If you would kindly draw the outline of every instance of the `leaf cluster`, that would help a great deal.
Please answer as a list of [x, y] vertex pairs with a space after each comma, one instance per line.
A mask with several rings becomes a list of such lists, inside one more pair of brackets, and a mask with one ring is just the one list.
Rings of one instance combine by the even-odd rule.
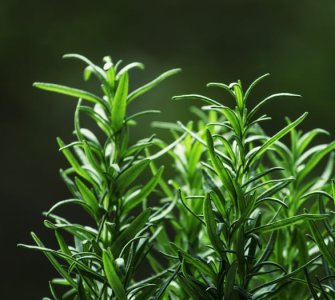
[[[280, 97], [300, 97], [294, 94], [280, 93], [269, 95], [249, 109], [252, 91], [268, 74], [259, 77], [245, 91], [240, 81], [229, 84], [209, 83], [208, 87], [219, 88], [235, 102], [233, 108], [206, 96], [195, 94], [176, 96], [172, 100], [197, 100], [205, 104], [200, 108], [191, 107], [198, 121], [179, 123], [154, 122], [153, 127], [170, 131], [174, 141], [170, 145], [154, 136], [130, 143], [131, 126], [136, 125], [138, 117], [158, 111], [153, 110], [141, 112], [128, 116], [128, 105], [167, 78], [179, 72], [179, 68], [171, 70], [133, 91], [129, 91], [129, 71], [134, 68], [144, 69], [142, 63], [132, 63], [121, 68], [121, 61], [114, 64], [110, 57], [104, 57], [104, 67], [99, 67], [81, 55], [72, 54], [63, 56], [85, 62], [84, 81], [94, 76], [101, 88], [101, 96], [76, 88], [51, 83], [34, 83], [37, 88], [69, 96], [78, 99], [74, 120], [74, 141], [66, 143], [58, 137], [59, 146], [70, 166], [60, 174], [71, 194], [71, 198], [58, 202], [46, 212], [44, 225], [53, 232], [58, 243], [58, 249], [50, 249], [32, 232], [35, 245], [19, 245], [44, 253], [60, 276], [48, 282], [53, 299], [235, 299], [291, 299], [290, 292], [294, 289], [296, 296], [305, 299], [331, 299], [335, 297], [335, 260], [334, 211], [335, 183], [333, 179], [335, 141], [322, 145], [315, 142], [319, 134], [329, 134], [318, 128], [304, 133], [297, 129], [308, 113], [292, 121], [287, 118], [287, 125], [274, 134], [268, 135], [261, 125], [272, 118], [259, 113], [269, 102]], [[57, 214], [61, 207], [69, 205], [84, 210], [92, 221], [90, 225], [74, 223]], [[164, 155], [170, 156], [174, 176], [168, 179], [158, 159]], [[91, 129], [82, 126], [82, 116], [92, 120], [96, 127]], [[144, 276], [143, 265], [149, 270]], [[290, 143], [283, 142], [286, 135]]]

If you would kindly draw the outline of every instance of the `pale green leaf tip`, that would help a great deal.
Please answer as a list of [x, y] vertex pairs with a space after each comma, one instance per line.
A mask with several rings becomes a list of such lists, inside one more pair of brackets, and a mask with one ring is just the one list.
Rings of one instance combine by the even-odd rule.
[[218, 83], [212, 82], [208, 83], [207, 82], [206, 87], [211, 87], [217, 84]]
[[175, 74], [180, 73], [182, 70], [182, 68], [176, 68], [169, 70], [165, 73], [170, 73]]
[[48, 83], [39, 82], [35, 82], [31, 85], [34, 86], [32, 87], [39, 88], [44, 85]]
[[138, 63], [138, 67], [142, 70], [146, 69], [145, 68], [145, 65], [142, 63]]
[[262, 75], [257, 79], [262, 79], [266, 77], [268, 77], [272, 74], [268, 73], [266, 73]]
[[64, 54], [62, 57], [63, 59], [72, 58], [74, 56], [78, 55], [80, 54], [72, 53], [66, 53], [68, 54]]
[[170, 99], [178, 101], [179, 100], [185, 99], [186, 97], [186, 100], [189, 95], [176, 95], [178, 96], [174, 96]]

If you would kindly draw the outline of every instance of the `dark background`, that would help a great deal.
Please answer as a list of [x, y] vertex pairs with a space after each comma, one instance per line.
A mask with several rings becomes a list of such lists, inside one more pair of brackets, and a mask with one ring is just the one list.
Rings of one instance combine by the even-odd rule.
[[[172, 67], [183, 67], [183, 73], [171, 78], [134, 105], [134, 109], [150, 108], [163, 110], [160, 120], [185, 121], [189, 118], [188, 103], [170, 102], [171, 95], [186, 93], [203, 93], [221, 96], [217, 91], [206, 90], [205, 84], [210, 81], [224, 82], [228, 83], [240, 79], [247, 85], [259, 75], [269, 72], [273, 75], [258, 87], [254, 97], [250, 99], [251, 105], [270, 93], [287, 91], [303, 94], [302, 101], [289, 98], [272, 102], [267, 111], [275, 121], [268, 130], [275, 130], [284, 125], [283, 117], [287, 115], [293, 119], [308, 110], [310, 114], [304, 124], [305, 128], [320, 127], [329, 130], [333, 139], [335, 131], [334, 117], [335, 71], [335, 0], [281, 0], [273, 1], [267, 0], [185, 1], [181, 0], [159, 1], [155, 0], [129, 1], [60, 1], [36, 0], [30, 1], [0, 0], [0, 9], [1, 167], [1, 188], [0, 192], [1, 210], [0, 226], [1, 242], [1, 299], [39, 299], [48, 294], [48, 279], [54, 274], [46, 258], [41, 254], [16, 248], [18, 242], [31, 243], [29, 232], [33, 229], [49, 245], [53, 244], [47, 236], [49, 232], [43, 228], [41, 212], [46, 210], [58, 200], [66, 199], [68, 194], [58, 175], [58, 168], [67, 166], [57, 147], [54, 137], [61, 136], [67, 141], [71, 141], [72, 117], [76, 101], [68, 97], [46, 93], [32, 88], [32, 81], [54, 82], [83, 87], [82, 74], [83, 65], [79, 62], [61, 59], [62, 54], [77, 52], [87, 56], [98, 64], [104, 55], [111, 55], [115, 60], [122, 59], [126, 62], [140, 61], [146, 64], [146, 71], [132, 71], [132, 86], [137, 86]], [[154, 131], [143, 121], [141, 129], [135, 133], [144, 138]], [[94, 90], [93, 83], [89, 82], [89, 89]]]

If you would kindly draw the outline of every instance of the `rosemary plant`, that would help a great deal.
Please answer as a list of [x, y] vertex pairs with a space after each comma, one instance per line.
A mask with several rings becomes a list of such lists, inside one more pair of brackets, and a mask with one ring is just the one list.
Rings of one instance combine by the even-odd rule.
[[[127, 108], [132, 102], [165, 79], [177, 73], [179, 69], [169, 71], [134, 91], [129, 91], [129, 71], [133, 68], [144, 68], [141, 63], [133, 63], [121, 68], [121, 62], [113, 63], [110, 57], [105, 57], [102, 69], [81, 55], [71, 54], [64, 57], [78, 59], [86, 64], [84, 79], [95, 76], [102, 90], [102, 97], [83, 90], [55, 84], [34, 83], [37, 88], [79, 98], [74, 117], [74, 141], [66, 143], [58, 137], [59, 147], [71, 166], [60, 173], [72, 196], [55, 204], [45, 215], [45, 226], [53, 231], [58, 244], [57, 250], [49, 248], [32, 232], [35, 245], [19, 245], [26, 248], [43, 252], [59, 274], [59, 278], [52, 279], [49, 283], [52, 299], [185, 300], [292, 299], [291, 290], [301, 299], [335, 299], [335, 256], [334, 211], [335, 183], [333, 179], [335, 142], [315, 144], [316, 136], [328, 133], [318, 128], [305, 133], [297, 128], [306, 117], [306, 112], [294, 121], [287, 120], [287, 125], [273, 135], [268, 135], [262, 127], [262, 122], [272, 119], [266, 115], [258, 115], [268, 102], [278, 97], [299, 97], [295, 94], [283, 93], [270, 95], [249, 109], [253, 89], [269, 74], [259, 77], [245, 91], [240, 81], [229, 84], [211, 83], [207, 86], [223, 89], [234, 101], [234, 106], [230, 107], [209, 97], [196, 94], [174, 96], [173, 100], [200, 100], [206, 104], [201, 109], [192, 107], [197, 120], [186, 124], [157, 122], [153, 126], [170, 130], [174, 141], [170, 145], [154, 136], [131, 143], [129, 138], [132, 127], [143, 114], [158, 112], [153, 110], [128, 115]], [[90, 225], [75, 223], [59, 215], [59, 207], [72, 205], [84, 210], [91, 219]], [[169, 178], [155, 159], [169, 154], [172, 167]], [[95, 127], [88, 129], [82, 125], [84, 115], [93, 121]], [[284, 140], [285, 135], [291, 138], [288, 146]], [[153, 154], [153, 146], [160, 150]]]
[[[140, 265], [148, 253], [154, 240], [154, 235], [150, 230], [154, 223], [164, 216], [162, 209], [156, 208], [146, 208], [146, 199], [154, 190], [163, 171], [163, 166], [142, 186], [136, 184], [137, 177], [143, 176], [152, 159], [144, 156], [144, 150], [152, 145], [153, 137], [141, 140], [129, 146], [130, 127], [136, 124], [136, 119], [145, 114], [158, 111], [144, 111], [128, 116], [127, 107], [135, 100], [165, 79], [179, 72], [179, 69], [170, 70], [147, 84], [131, 92], [129, 90], [129, 71], [133, 68], [144, 69], [141, 63], [133, 63], [121, 68], [121, 60], [114, 65], [110, 57], [105, 57], [103, 69], [94, 64], [85, 57], [75, 54], [70, 54], [63, 57], [78, 59], [87, 65], [84, 71], [84, 79], [87, 80], [93, 75], [97, 78], [103, 93], [102, 97], [82, 90], [60, 85], [45, 83], [34, 83], [35, 87], [45, 90], [79, 98], [75, 113], [74, 123], [76, 140], [67, 144], [61, 138], [57, 139], [60, 149], [70, 164], [69, 168], [60, 172], [62, 178], [72, 194], [72, 198], [56, 203], [46, 214], [45, 226], [53, 230], [60, 248], [53, 250], [44, 245], [35, 233], [31, 234], [37, 246], [22, 246], [43, 252], [61, 277], [50, 281], [50, 289], [54, 299], [127, 299], [131, 298], [146, 299], [147, 295], [146, 288], [150, 287], [150, 292], [155, 293], [154, 284], [161, 276], [156, 276], [137, 283], [134, 279]], [[94, 226], [73, 223], [56, 214], [57, 210], [63, 205], [75, 205], [84, 209], [94, 222]], [[96, 133], [81, 126], [80, 118], [82, 114], [91, 118], [102, 132], [103, 140], [99, 140]], [[63, 296], [58, 296], [57, 285], [66, 287]], [[73, 237], [73, 243], [69, 244], [63, 236], [65, 233]], [[165, 152], [155, 153], [155, 159]]]
[[[176, 293], [176, 299], [180, 299], [183, 293], [195, 299], [290, 299], [289, 293], [283, 287], [289, 284], [299, 285], [300, 296], [307, 299], [312, 294], [322, 293], [334, 296], [334, 289], [328, 286], [325, 290], [321, 283], [317, 288], [313, 286], [308, 276], [309, 270], [315, 271], [321, 256], [312, 251], [313, 244], [305, 240], [304, 235], [309, 232], [306, 223], [310, 223], [310, 230], [319, 246], [331, 262], [333, 257], [314, 223], [322, 219], [326, 228], [331, 231], [328, 215], [324, 209], [316, 210], [315, 205], [307, 206], [304, 199], [315, 194], [327, 195], [331, 199], [331, 195], [319, 189], [327, 189], [326, 183], [332, 174], [332, 155], [323, 176], [303, 181], [322, 158], [334, 149], [334, 143], [318, 146], [309, 151], [303, 152], [312, 139], [320, 130], [316, 130], [306, 134], [299, 140], [295, 128], [306, 118], [306, 113], [272, 136], [266, 135], [259, 124], [269, 118], [265, 115], [257, 117], [258, 111], [271, 99], [282, 96], [299, 96], [286, 93], [274, 94], [264, 99], [251, 109], [247, 109], [247, 102], [252, 90], [267, 74], [257, 79], [244, 93], [240, 82], [230, 84], [212, 83], [207, 85], [222, 88], [235, 100], [236, 107], [230, 108], [208, 97], [193, 94], [174, 97], [175, 100], [192, 99], [201, 100], [207, 104], [202, 110], [214, 111], [224, 118], [224, 122], [211, 122], [200, 132], [193, 132], [189, 126], [180, 125], [183, 130], [204, 147], [201, 161], [203, 176], [203, 196], [189, 194], [188, 199], [203, 204], [202, 214], [194, 210], [195, 204], [188, 205], [187, 210], [191, 212], [190, 218], [202, 225], [203, 230], [198, 231], [202, 238], [202, 244], [197, 252], [193, 253], [193, 248], [175, 246], [173, 255], [178, 255], [180, 263], [175, 279], [179, 289], [174, 289], [171, 293]], [[291, 132], [292, 148], [300, 154], [290, 152], [279, 139]], [[280, 156], [282, 161], [275, 159], [276, 155]], [[182, 205], [187, 205], [181, 196]], [[301, 147], [296, 149], [296, 143]], [[313, 211], [307, 213], [307, 208]], [[178, 295], [178, 290], [184, 291]]]

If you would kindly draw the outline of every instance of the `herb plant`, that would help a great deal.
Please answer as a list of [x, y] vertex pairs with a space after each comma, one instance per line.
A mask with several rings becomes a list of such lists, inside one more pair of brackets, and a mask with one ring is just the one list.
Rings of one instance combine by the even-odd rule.
[[[133, 68], [144, 69], [141, 63], [133, 63], [120, 68], [121, 60], [114, 65], [110, 57], [105, 57], [103, 69], [97, 66], [83, 56], [72, 54], [63, 57], [79, 59], [87, 65], [84, 71], [84, 79], [87, 80], [93, 75], [97, 78], [103, 93], [103, 97], [81, 90], [61, 85], [45, 83], [35, 83], [34, 86], [41, 89], [79, 98], [74, 120], [75, 134], [75, 141], [66, 144], [61, 138], [57, 139], [60, 149], [70, 164], [69, 168], [59, 173], [72, 194], [72, 198], [58, 202], [46, 213], [45, 226], [54, 231], [59, 246], [57, 250], [48, 249], [35, 233], [31, 234], [37, 246], [24, 246], [43, 252], [61, 277], [50, 281], [50, 290], [55, 300], [71, 297], [77, 299], [109, 299], [146, 298], [146, 288], [153, 285], [152, 281], [159, 279], [160, 274], [141, 283], [134, 280], [135, 274], [152, 246], [154, 235], [150, 230], [154, 223], [164, 216], [164, 212], [159, 207], [145, 208], [145, 201], [154, 190], [163, 171], [163, 167], [159, 168], [148, 181], [141, 185], [136, 184], [137, 178], [143, 175], [150, 163], [151, 159], [143, 155], [146, 148], [152, 145], [153, 137], [143, 139], [129, 146], [130, 127], [136, 124], [136, 119], [145, 114], [154, 113], [158, 111], [144, 111], [128, 116], [127, 108], [133, 101], [168, 77], [178, 73], [179, 69], [170, 70], [147, 84], [129, 93], [129, 70]], [[57, 210], [63, 205], [75, 205], [83, 208], [92, 219], [94, 226], [89, 226], [73, 223], [56, 214]], [[92, 119], [102, 133], [103, 141], [93, 131], [81, 126], [81, 115], [85, 115]], [[56, 286], [65, 286], [66, 290], [62, 297], [58, 295]], [[73, 237], [73, 243], [66, 243], [63, 232]], [[155, 153], [155, 159], [165, 152]]]
[[[204, 96], [194, 94], [174, 97], [175, 100], [188, 99], [197, 99], [209, 104], [202, 109], [218, 112], [224, 118], [223, 122], [209, 122], [206, 127], [198, 133], [192, 131], [186, 126], [180, 124], [184, 131], [205, 147], [201, 163], [203, 175], [203, 195], [191, 195], [187, 198], [203, 203], [202, 215], [192, 214], [203, 226], [207, 240], [203, 237], [202, 249], [192, 255], [184, 249], [177, 249], [181, 267], [178, 279], [181, 288], [195, 299], [268, 299], [280, 295], [281, 299], [290, 299], [290, 294], [282, 287], [288, 284], [298, 285], [297, 296], [308, 297], [311, 293], [306, 287], [303, 270], [308, 274], [307, 269], [315, 272], [318, 255], [310, 255], [313, 244], [306, 241], [305, 236], [308, 232], [302, 222], [313, 223], [328, 217], [324, 210], [320, 211], [313, 206], [306, 206], [304, 201], [308, 196], [320, 194], [332, 197], [320, 189], [327, 189], [327, 183], [332, 173], [332, 155], [322, 177], [312, 177], [309, 181], [305, 179], [321, 159], [334, 149], [334, 143], [316, 146], [304, 153], [305, 149], [320, 130], [315, 130], [304, 135], [299, 140], [300, 133], [294, 129], [306, 118], [306, 113], [272, 136], [266, 135], [259, 124], [269, 118], [265, 115], [257, 117], [258, 111], [271, 99], [281, 96], [298, 96], [285, 93], [275, 94], [266, 98], [249, 111], [246, 106], [250, 93], [256, 84], [263, 79], [266, 75], [257, 79], [244, 93], [240, 82], [233, 83], [228, 86], [220, 83], [211, 83], [207, 85], [222, 88], [235, 100], [236, 106], [232, 109], [219, 102]], [[291, 132], [291, 151], [279, 140]], [[329, 293], [333, 295], [334, 290], [328, 289]], [[307, 285], [313, 289], [312, 284]], [[189, 205], [188, 210], [193, 210]]]
[[[259, 77], [245, 91], [240, 81], [229, 84], [209, 83], [209, 87], [219, 88], [235, 101], [233, 108], [209, 97], [196, 94], [174, 96], [174, 100], [198, 100], [206, 105], [192, 110], [197, 120], [186, 123], [153, 122], [154, 127], [170, 131], [174, 140], [170, 145], [154, 136], [130, 143], [129, 135], [139, 116], [157, 111], [140, 112], [129, 116], [126, 108], [133, 101], [168, 77], [177, 73], [179, 69], [168, 71], [149, 83], [131, 92], [128, 87], [128, 72], [133, 68], [144, 68], [141, 63], [132, 63], [120, 69], [121, 61], [114, 65], [110, 57], [104, 58], [105, 65], [102, 69], [81, 55], [71, 54], [64, 57], [79, 59], [87, 65], [84, 71], [85, 81], [94, 75], [102, 88], [102, 97], [85, 91], [55, 84], [35, 83], [38, 88], [79, 98], [74, 120], [75, 141], [66, 144], [58, 137], [58, 145], [71, 166], [60, 173], [73, 198], [57, 202], [46, 214], [45, 226], [53, 231], [59, 246], [57, 250], [49, 248], [32, 232], [35, 245], [20, 246], [43, 252], [61, 277], [49, 281], [51, 294], [54, 299], [228, 299], [292, 299], [292, 293], [302, 299], [333, 299], [335, 295], [335, 258], [334, 209], [335, 187], [333, 178], [335, 142], [316, 144], [317, 135], [328, 133], [320, 129], [314, 129], [305, 133], [297, 129], [308, 113], [292, 121], [286, 119], [287, 125], [273, 135], [268, 135], [261, 125], [271, 117], [259, 114], [269, 102], [278, 97], [299, 97], [288, 93], [273, 94], [249, 108], [253, 90], [268, 74]], [[74, 205], [86, 211], [91, 220], [91, 224], [76, 224], [55, 213], [64, 205]], [[169, 157], [172, 167], [169, 177], [163, 173], [164, 168], [157, 159], [165, 155]], [[93, 120], [94, 128], [88, 129], [82, 126], [82, 114]]]

